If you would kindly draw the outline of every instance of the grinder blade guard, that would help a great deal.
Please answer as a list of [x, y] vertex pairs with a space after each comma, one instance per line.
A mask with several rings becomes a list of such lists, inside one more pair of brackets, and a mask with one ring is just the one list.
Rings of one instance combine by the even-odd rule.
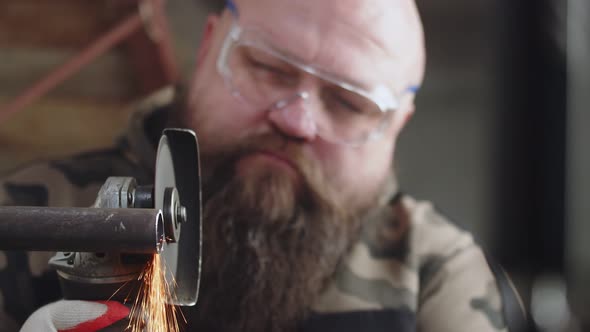
[[[50, 261], [50, 265], [56, 268], [61, 283], [63, 294], [65, 299], [96, 300], [113, 299], [123, 301], [133, 296], [134, 291], [138, 290], [139, 277], [152, 254], [161, 255], [172, 297], [171, 304], [187, 306], [193, 305], [197, 302], [201, 272], [201, 252], [202, 242], [200, 165], [197, 140], [193, 131], [185, 129], [165, 129], [159, 143], [156, 160], [154, 186], [138, 186], [134, 178], [126, 177], [109, 177], [101, 189], [92, 209], [130, 209], [129, 211], [149, 211], [157, 220], [148, 227], [154, 227], [155, 240], [151, 250], [118, 250], [119, 245], [109, 246], [108, 239], [100, 252], [58, 252]], [[122, 222], [114, 227], [113, 234], [123, 233], [130, 226]]]

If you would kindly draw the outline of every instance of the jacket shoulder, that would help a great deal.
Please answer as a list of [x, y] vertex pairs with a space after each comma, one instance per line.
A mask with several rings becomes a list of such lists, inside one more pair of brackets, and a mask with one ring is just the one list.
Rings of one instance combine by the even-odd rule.
[[109, 176], [126, 176], [139, 172], [133, 164], [125, 158], [122, 152], [114, 148], [106, 150], [87, 152], [66, 159], [33, 163], [19, 169], [7, 175], [0, 179], [0, 205], [71, 207], [86, 207], [92, 205], [101, 186]]
[[333, 280], [321, 298], [316, 309], [323, 312], [339, 312], [363, 310], [394, 310], [398, 312], [412, 312], [419, 331], [507, 331], [503, 308], [503, 301], [496, 277], [480, 247], [475, 243], [471, 234], [457, 227], [434, 209], [431, 203], [417, 201], [407, 196], [401, 196], [390, 205], [368, 218], [359, 241], [355, 243], [350, 252], [342, 261]]

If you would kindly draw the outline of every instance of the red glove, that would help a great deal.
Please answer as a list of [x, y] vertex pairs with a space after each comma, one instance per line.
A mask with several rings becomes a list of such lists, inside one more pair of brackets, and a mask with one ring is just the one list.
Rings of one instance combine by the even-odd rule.
[[103, 301], [95, 302], [67, 300], [63, 300], [45, 306], [34, 312], [27, 320], [20, 330], [22, 332], [43, 332], [47, 331], [56, 332], [94, 332], [100, 330], [126, 318], [129, 314], [129, 308], [119, 302], [111, 301]]

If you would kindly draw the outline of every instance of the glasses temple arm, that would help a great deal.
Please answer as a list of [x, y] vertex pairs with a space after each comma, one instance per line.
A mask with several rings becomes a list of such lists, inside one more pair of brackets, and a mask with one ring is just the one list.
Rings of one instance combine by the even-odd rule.
[[237, 7], [234, 1], [232, 0], [225, 0], [226, 8], [231, 12], [234, 17], [238, 17], [239, 15]]

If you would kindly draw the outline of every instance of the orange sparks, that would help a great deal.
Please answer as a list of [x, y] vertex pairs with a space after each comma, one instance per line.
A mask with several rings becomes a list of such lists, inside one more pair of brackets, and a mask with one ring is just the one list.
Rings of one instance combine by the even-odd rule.
[[166, 274], [164, 265], [159, 254], [154, 254], [152, 259], [141, 274], [138, 279], [142, 281], [136, 298], [129, 315], [129, 324], [126, 331], [135, 332], [149, 331], [152, 332], [179, 332], [180, 330], [177, 314], [177, 308], [173, 305], [169, 304], [174, 296], [171, 292], [169, 282], [166, 278]]

